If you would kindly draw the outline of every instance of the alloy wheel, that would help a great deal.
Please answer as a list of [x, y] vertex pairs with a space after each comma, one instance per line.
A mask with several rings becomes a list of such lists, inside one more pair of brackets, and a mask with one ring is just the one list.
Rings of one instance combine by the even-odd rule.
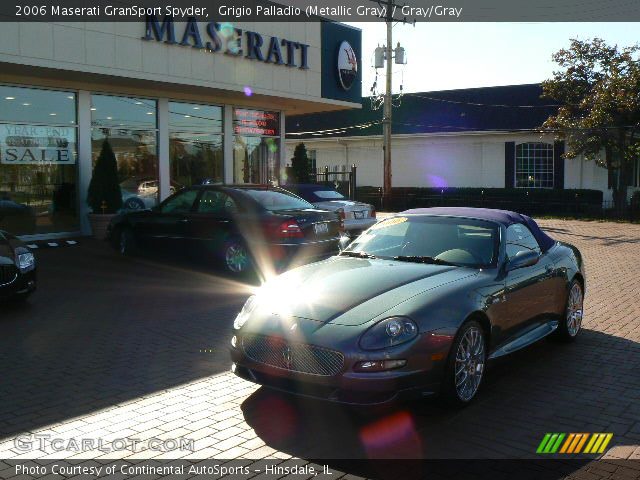
[[140, 200], [136, 198], [132, 199], [130, 199], [126, 201], [124, 207], [129, 210], [143, 210], [145, 207], [144, 203]]
[[232, 272], [237, 273], [243, 272], [247, 269], [248, 263], [248, 254], [246, 250], [241, 244], [233, 243], [227, 247], [225, 254], [225, 260], [227, 268]]
[[464, 334], [458, 346], [455, 359], [455, 384], [456, 392], [460, 400], [467, 402], [471, 400], [475, 395], [479, 387], [481, 382], [485, 364], [485, 350], [484, 333], [477, 327], [471, 326]]
[[566, 320], [567, 324], [567, 332], [571, 337], [575, 337], [579, 331], [581, 327], [583, 316], [583, 294], [580, 285], [576, 281], [572, 287], [568, 297], [567, 314]]

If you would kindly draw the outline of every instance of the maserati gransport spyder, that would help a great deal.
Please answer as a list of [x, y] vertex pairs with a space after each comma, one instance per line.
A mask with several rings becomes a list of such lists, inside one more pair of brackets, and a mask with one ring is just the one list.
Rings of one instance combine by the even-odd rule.
[[461, 406], [473, 401], [480, 388], [488, 361], [517, 351], [549, 335], [572, 342], [581, 330], [586, 277], [582, 257], [576, 246], [550, 239], [530, 217], [509, 211], [466, 208], [433, 208], [411, 210], [386, 218], [365, 231], [337, 256], [285, 272], [264, 284], [246, 302], [234, 322], [231, 344], [232, 369], [239, 377], [276, 389], [348, 404], [377, 404], [400, 398], [439, 395], [449, 403]]

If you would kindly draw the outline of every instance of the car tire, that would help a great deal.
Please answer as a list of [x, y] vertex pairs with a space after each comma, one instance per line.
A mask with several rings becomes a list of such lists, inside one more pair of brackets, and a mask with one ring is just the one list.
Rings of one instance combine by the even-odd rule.
[[474, 320], [470, 320], [462, 325], [456, 336], [451, 348], [444, 375], [442, 386], [441, 399], [445, 406], [459, 408], [470, 404], [476, 397], [482, 382], [486, 368], [487, 356], [487, 342], [485, 333], [481, 324]]
[[127, 199], [123, 205], [125, 209], [130, 210], [143, 210], [146, 208], [144, 203], [141, 199], [134, 197]]
[[253, 264], [250, 253], [244, 242], [237, 238], [231, 238], [225, 242], [222, 257], [223, 266], [227, 272], [238, 276], [246, 274], [251, 271]]
[[128, 227], [122, 227], [117, 233], [117, 248], [119, 253], [124, 256], [130, 256], [134, 255], [137, 251], [137, 245], [134, 233], [132, 229]]
[[560, 321], [554, 337], [564, 342], [573, 342], [576, 338], [581, 330], [583, 316], [584, 290], [581, 283], [575, 279], [571, 283], [568, 290], [567, 299], [564, 316]]

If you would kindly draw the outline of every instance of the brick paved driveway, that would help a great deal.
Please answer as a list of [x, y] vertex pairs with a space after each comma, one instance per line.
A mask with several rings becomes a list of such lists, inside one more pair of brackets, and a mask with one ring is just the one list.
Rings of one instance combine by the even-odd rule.
[[[95, 241], [85, 241], [81, 246], [39, 252], [41, 289], [27, 306], [2, 306], [0, 313], [0, 458], [165, 458], [287, 458], [320, 459], [399, 457], [428, 458], [531, 458], [544, 432], [614, 432], [609, 458], [640, 459], [640, 305], [637, 277], [640, 264], [640, 225], [568, 221], [541, 221], [542, 226], [555, 238], [576, 244], [585, 255], [589, 278], [584, 329], [578, 342], [566, 346], [546, 340], [490, 367], [478, 402], [462, 411], [450, 412], [432, 403], [401, 406], [370, 416], [319, 402], [297, 400], [261, 389], [230, 374], [226, 347], [233, 317], [248, 294], [248, 287], [216, 276], [202, 268], [177, 263], [167, 266], [154, 259], [122, 259]], [[14, 438], [26, 432], [69, 438], [193, 439], [196, 451], [127, 450], [86, 452], [35, 450], [24, 453], [15, 447]]]

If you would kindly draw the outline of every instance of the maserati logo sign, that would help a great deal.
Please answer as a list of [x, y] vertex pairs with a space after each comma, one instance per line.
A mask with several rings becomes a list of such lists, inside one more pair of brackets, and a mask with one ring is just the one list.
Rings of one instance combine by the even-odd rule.
[[343, 41], [340, 46], [338, 56], [338, 77], [341, 85], [344, 90], [349, 90], [352, 86], [357, 76], [358, 68], [357, 57], [355, 52], [351, 45], [347, 41]]
[[282, 353], [285, 367], [290, 370], [292, 366], [292, 356], [291, 347], [287, 345], [288, 346], [285, 346]]

